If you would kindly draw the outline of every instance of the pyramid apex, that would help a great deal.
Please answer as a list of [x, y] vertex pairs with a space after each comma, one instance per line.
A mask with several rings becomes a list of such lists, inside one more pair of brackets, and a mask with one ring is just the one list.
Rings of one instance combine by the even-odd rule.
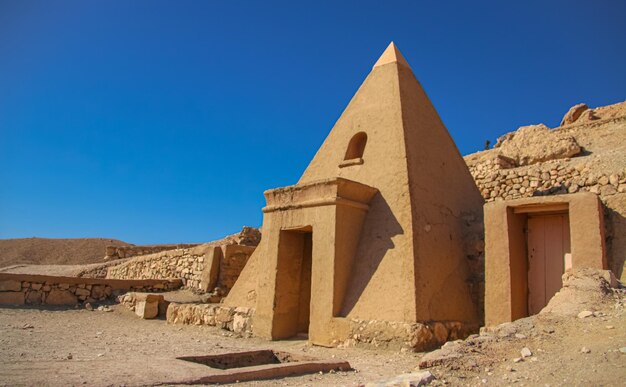
[[408, 63], [403, 56], [393, 41], [392, 41], [385, 50], [373, 67], [375, 68], [386, 64], [393, 63], [397, 63], [404, 66], [410, 68]]

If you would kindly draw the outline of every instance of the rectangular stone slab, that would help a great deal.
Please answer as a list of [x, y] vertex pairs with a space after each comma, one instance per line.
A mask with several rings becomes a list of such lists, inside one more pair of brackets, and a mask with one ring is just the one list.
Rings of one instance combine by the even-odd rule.
[[[280, 358], [288, 357], [289, 358], [286, 362], [224, 369], [214, 368], [210, 366], [206, 365], [207, 375], [200, 377], [194, 377], [187, 379], [170, 381], [169, 383], [176, 384], [196, 384], [219, 383], [230, 383], [257, 380], [263, 380], [315, 373], [322, 372], [328, 372], [332, 370], [352, 370], [351, 366], [347, 361], [337, 360], [330, 361], [295, 355], [283, 352], [274, 352]], [[214, 363], [214, 358], [218, 355], [211, 355], [209, 356], [191, 356], [178, 358], [176, 362], [192, 362], [198, 364], [203, 364], [203, 358], [208, 358], [208, 364]], [[222, 354], [226, 357], [252, 355], [263, 352], [273, 352], [268, 350], [233, 353]]]

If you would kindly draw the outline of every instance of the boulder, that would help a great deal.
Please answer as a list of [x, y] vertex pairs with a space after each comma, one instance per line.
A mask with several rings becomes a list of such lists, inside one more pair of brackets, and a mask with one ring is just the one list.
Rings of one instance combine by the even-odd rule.
[[551, 160], [567, 158], [575, 156], [581, 153], [582, 149], [577, 142], [574, 137], [550, 129], [543, 124], [520, 127], [516, 132], [510, 133], [500, 142], [499, 151], [499, 155], [503, 156], [513, 161], [516, 166], [530, 165]]
[[587, 105], [583, 103], [572, 106], [571, 108], [570, 108], [563, 118], [560, 124], [560, 126], [568, 125], [573, 123], [580, 117], [583, 112], [589, 109]]
[[42, 292], [38, 290], [32, 291], [31, 289], [26, 295], [26, 303], [29, 304], [41, 304], [42, 302]]
[[91, 293], [90, 290], [89, 290], [82, 288], [78, 288], [75, 290], [75, 294], [78, 296], [83, 296], [85, 297], [90, 296]]
[[597, 120], [601, 118], [599, 117], [598, 117], [593, 109], [589, 109], [582, 112], [582, 113], [576, 122], [582, 124], [586, 123], [587, 122]]
[[374, 383], [366, 383], [365, 386], [367, 387], [390, 386], [401, 386], [412, 387], [425, 386], [435, 379], [434, 375], [428, 371], [424, 371], [398, 375], [392, 379], [378, 382]]
[[91, 290], [91, 297], [95, 299], [99, 299], [104, 297], [106, 296], [104, 292], [104, 286], [102, 285], [94, 285]]
[[426, 354], [420, 359], [419, 366], [420, 369], [428, 368], [456, 361], [462, 357], [461, 347], [458, 342], [448, 342], [441, 348], [437, 350], [430, 352]]

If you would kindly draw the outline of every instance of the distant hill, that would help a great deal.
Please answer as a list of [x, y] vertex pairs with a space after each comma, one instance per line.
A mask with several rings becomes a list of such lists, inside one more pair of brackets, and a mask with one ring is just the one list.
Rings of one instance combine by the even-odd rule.
[[131, 244], [122, 241], [111, 239], [99, 238], [58, 239], [38, 238], [5, 239], [0, 239], [0, 267], [4, 267], [19, 264], [41, 264], [45, 265], [60, 264], [81, 264], [100, 263], [105, 255], [105, 247], [109, 245], [120, 246], [130, 246]]

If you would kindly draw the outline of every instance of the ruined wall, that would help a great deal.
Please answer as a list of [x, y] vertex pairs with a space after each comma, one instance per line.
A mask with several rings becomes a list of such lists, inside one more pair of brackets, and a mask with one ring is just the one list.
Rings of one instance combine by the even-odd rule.
[[215, 326], [239, 334], [251, 336], [252, 328], [252, 320], [255, 310], [254, 308], [238, 307], [228, 307], [220, 305], [210, 304], [184, 304], [170, 303], [167, 309], [166, 318], [168, 323], [175, 324], [202, 325]]
[[170, 250], [134, 258], [119, 265], [108, 268], [107, 278], [126, 279], [172, 278], [181, 278], [185, 287], [190, 288], [199, 288], [201, 275], [204, 268], [204, 260], [209, 248], [203, 246], [198, 247]]
[[217, 286], [220, 290], [220, 295], [226, 294], [232, 287], [255, 247], [235, 245], [217, 246], [207, 244], [194, 247], [165, 251], [134, 258], [119, 265], [108, 268], [107, 278], [130, 279], [171, 278], [179, 278], [183, 280], [184, 287], [199, 291], [206, 290], [203, 281], [208, 277], [205, 272], [212, 269], [211, 265], [207, 265], [208, 261], [212, 257], [213, 249], [218, 248], [222, 252], [219, 263], [213, 270], [217, 270]]
[[157, 292], [173, 290], [179, 288], [183, 282], [179, 280], [145, 280], [141, 281], [133, 280], [114, 280], [48, 276], [0, 273], [0, 304], [7, 304], [22, 305], [26, 304], [35, 305], [45, 304], [50, 305], [74, 305], [80, 302], [94, 302], [112, 299], [121, 293], [129, 290], [147, 292]]

